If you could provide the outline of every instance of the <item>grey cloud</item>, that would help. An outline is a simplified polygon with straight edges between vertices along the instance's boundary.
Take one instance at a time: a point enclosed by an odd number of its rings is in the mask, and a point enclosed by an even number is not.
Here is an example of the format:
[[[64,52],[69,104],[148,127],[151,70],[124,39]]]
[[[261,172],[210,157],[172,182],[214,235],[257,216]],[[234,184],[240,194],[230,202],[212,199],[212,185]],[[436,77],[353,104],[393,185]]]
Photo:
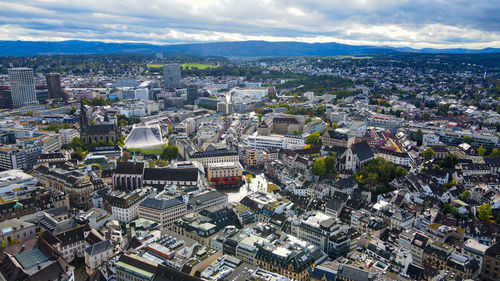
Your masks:
[[[490,44],[497,47],[500,35],[500,8],[496,0],[478,0],[474,1],[450,0],[433,1],[429,0],[412,1],[408,0],[349,1],[341,0],[318,1],[278,0],[202,0],[198,1],[186,0],[151,1],[139,0],[120,1],[116,0],[85,0],[24,1],[8,2],[0,0],[0,26],[4,26],[3,30],[16,26],[17,35],[8,30],[0,38],[11,40],[17,36],[21,39],[30,38],[38,38],[79,39],[67,36],[78,35],[87,40],[100,40],[135,41],[160,43],[210,41],[245,40],[249,38],[262,38],[272,40],[313,40],[318,37],[355,43],[390,44],[431,44],[444,46],[452,44]]]

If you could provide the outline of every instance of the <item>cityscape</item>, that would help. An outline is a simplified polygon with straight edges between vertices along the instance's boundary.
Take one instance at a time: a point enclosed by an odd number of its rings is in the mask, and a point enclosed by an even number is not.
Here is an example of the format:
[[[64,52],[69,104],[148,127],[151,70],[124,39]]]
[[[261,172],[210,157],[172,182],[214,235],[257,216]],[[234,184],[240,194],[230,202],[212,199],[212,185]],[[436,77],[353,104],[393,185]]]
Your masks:
[[[500,48],[497,31],[489,31],[471,18],[456,23],[456,29],[474,26],[483,36],[448,39],[437,32],[432,40],[419,33],[414,41],[398,41],[389,32],[399,26],[408,27],[398,14],[393,17],[400,21],[387,31],[388,45],[375,31],[355,42],[348,36],[337,42],[301,40],[303,29],[289,30],[290,19],[284,18],[263,31],[234,18],[235,26],[223,28],[208,20],[206,30],[220,31],[220,39],[175,40],[144,43],[154,30],[142,40],[118,37],[72,38],[71,23],[57,29],[47,28],[48,36],[30,31],[31,9],[25,9],[26,22],[20,22],[18,27],[0,22],[0,70],[0,280],[107,281],[366,281],[413,280],[454,281],[467,280],[500,281]],[[49,11],[49,4],[23,3],[15,10],[25,6]],[[186,25],[195,39],[202,28],[192,29],[198,18]],[[64,0],[58,17],[63,20],[70,8]],[[246,28],[249,34],[259,31],[263,37],[237,37]],[[139,25],[131,15],[129,33],[138,32]],[[329,29],[334,20],[324,22],[325,34],[341,36]],[[293,10],[291,5],[284,10],[293,12],[300,23],[302,10]],[[195,0],[191,6],[203,12],[206,7]],[[346,9],[353,14],[360,12],[351,2]],[[270,32],[281,28],[283,41]],[[443,18],[433,23],[452,28]],[[123,8],[134,9],[135,1],[130,1]],[[500,21],[491,16],[492,29]],[[228,9],[240,13],[228,0]],[[316,27],[315,23],[304,22],[304,27]],[[91,31],[91,23],[81,25]],[[159,8],[169,1],[158,1]],[[226,33],[236,37],[227,41]],[[7,12],[15,5],[5,5]]]

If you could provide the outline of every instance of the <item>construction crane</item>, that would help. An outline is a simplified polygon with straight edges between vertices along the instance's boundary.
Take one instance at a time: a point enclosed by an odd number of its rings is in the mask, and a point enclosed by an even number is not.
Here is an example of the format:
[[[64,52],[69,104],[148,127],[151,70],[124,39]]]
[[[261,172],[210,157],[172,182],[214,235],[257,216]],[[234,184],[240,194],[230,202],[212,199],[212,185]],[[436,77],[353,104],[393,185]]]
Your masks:
[[[374,99],[378,101],[378,105],[377,112],[379,115],[380,111],[381,101],[385,101],[383,102],[388,101],[390,100],[382,99],[378,98],[380,99]]]

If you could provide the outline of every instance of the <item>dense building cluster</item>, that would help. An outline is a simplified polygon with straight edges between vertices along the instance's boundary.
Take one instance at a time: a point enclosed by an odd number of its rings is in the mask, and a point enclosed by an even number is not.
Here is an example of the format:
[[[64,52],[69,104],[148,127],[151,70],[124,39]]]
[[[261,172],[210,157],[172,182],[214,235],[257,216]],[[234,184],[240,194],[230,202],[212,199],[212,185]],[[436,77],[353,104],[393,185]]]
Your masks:
[[[499,72],[493,68],[438,58],[318,58],[253,59],[226,61],[227,65],[211,65],[198,76],[181,64],[183,58],[173,63],[159,55],[146,66],[132,66],[125,75],[113,75],[98,69],[84,74],[43,73],[43,68],[12,67],[0,80],[0,101],[5,109],[0,112],[0,274],[3,280],[232,280],[281,281],[334,280],[500,280],[500,155]],[[215,72],[217,68],[253,69],[246,76]]]

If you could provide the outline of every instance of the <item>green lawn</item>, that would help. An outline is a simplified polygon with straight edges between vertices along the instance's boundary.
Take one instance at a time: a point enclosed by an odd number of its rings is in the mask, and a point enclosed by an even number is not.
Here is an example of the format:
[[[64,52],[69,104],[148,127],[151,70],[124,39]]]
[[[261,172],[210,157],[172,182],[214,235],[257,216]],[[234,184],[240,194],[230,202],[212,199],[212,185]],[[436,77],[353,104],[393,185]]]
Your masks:
[[[150,68],[161,68],[164,66],[161,64],[147,64],[147,67]]]
[[[197,68],[201,70],[209,68],[215,68],[216,66],[208,64],[190,63],[185,63],[187,64],[183,64],[182,67],[184,69],[190,67],[188,68],[193,68],[193,67]]]
[[[133,151],[136,150],[136,153],[140,153],[144,155],[160,155],[162,152],[164,148],[168,146],[168,144],[166,144],[152,148],[144,149],[137,149],[129,148],[127,149],[130,153],[133,158]]]

